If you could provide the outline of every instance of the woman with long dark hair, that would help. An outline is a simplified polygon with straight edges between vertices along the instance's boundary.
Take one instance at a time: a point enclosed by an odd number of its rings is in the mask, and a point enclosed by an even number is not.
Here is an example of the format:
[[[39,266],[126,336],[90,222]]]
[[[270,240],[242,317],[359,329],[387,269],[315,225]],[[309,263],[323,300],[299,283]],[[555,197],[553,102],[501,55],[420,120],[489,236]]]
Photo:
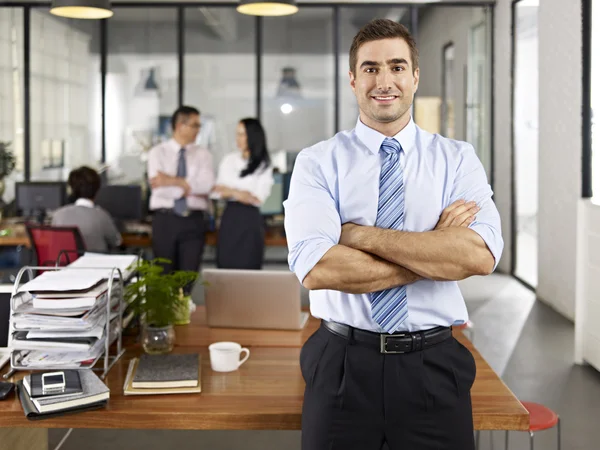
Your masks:
[[[227,204],[220,223],[217,246],[217,267],[235,269],[261,269],[264,257],[264,223],[259,208],[271,193],[273,182],[273,172],[267,147],[265,132],[259,120],[247,117],[238,123],[236,133],[236,142],[238,150],[225,156],[220,163],[216,185],[213,191],[216,196],[227,200]]]

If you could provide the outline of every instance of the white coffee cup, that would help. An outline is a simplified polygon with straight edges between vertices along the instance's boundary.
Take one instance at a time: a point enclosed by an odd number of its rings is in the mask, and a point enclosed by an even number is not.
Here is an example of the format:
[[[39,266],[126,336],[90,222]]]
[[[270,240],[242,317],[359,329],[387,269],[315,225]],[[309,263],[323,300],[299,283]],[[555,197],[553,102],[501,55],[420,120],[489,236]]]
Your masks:
[[[240,344],[233,342],[218,342],[210,345],[209,347],[211,366],[212,370],[218,372],[229,372],[237,370],[249,357],[250,351],[246,348],[242,348]],[[245,352],[246,353],[245,357],[240,360],[240,355]]]

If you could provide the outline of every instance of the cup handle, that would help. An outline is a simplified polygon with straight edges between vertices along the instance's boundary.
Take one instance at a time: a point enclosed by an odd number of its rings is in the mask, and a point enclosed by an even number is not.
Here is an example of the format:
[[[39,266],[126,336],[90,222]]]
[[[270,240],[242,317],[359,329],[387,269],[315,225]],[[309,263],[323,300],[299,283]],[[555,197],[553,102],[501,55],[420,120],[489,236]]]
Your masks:
[[[242,348],[240,354],[244,352],[246,352],[246,354],[244,358],[238,363],[238,368],[244,363],[248,360],[250,353],[249,349],[247,348]]]

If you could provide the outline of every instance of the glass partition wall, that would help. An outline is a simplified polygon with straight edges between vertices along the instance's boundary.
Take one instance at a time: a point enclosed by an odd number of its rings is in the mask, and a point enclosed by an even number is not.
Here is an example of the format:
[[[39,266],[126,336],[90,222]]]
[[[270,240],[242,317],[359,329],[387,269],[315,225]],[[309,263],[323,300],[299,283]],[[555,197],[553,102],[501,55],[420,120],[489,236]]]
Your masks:
[[[213,153],[216,166],[224,154],[235,150],[235,126],[242,117],[259,117],[264,125],[274,162],[281,172],[290,171],[297,151],[354,126],[360,114],[349,83],[348,64],[350,44],[357,31],[372,18],[385,17],[405,24],[416,38],[420,53],[421,80],[413,111],[416,123],[425,129],[472,142],[491,177],[490,91],[491,6],[401,5],[382,3],[302,6],[297,14],[286,17],[253,17],[240,14],[230,5],[142,4],[123,7],[114,4],[114,16],[104,21],[80,21],[55,17],[42,7],[0,8],[0,23],[10,23],[8,27],[0,26],[0,140],[10,140],[18,157],[18,172],[32,179],[63,180],[71,169],[83,164],[99,167],[108,163],[110,182],[127,183],[143,180],[146,151],[154,144],[170,136],[169,116],[180,103],[196,106],[202,113],[202,129],[197,141]],[[443,48],[449,42],[453,43],[451,74],[442,78]],[[22,66],[26,51],[30,69],[28,77]],[[25,49],[23,35],[29,34],[29,48]]]

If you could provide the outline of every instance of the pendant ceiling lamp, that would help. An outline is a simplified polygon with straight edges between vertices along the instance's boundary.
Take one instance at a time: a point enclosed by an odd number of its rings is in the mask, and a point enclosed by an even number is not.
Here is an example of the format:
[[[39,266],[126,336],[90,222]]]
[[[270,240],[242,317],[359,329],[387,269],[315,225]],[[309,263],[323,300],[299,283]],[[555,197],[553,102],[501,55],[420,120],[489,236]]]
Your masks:
[[[298,8],[295,0],[240,0],[237,11],[243,14],[258,16],[282,16],[294,14],[298,11]]]
[[[110,0],[53,0],[50,11],[53,15],[70,18],[79,19],[102,19],[111,17],[114,13],[111,9]]]

